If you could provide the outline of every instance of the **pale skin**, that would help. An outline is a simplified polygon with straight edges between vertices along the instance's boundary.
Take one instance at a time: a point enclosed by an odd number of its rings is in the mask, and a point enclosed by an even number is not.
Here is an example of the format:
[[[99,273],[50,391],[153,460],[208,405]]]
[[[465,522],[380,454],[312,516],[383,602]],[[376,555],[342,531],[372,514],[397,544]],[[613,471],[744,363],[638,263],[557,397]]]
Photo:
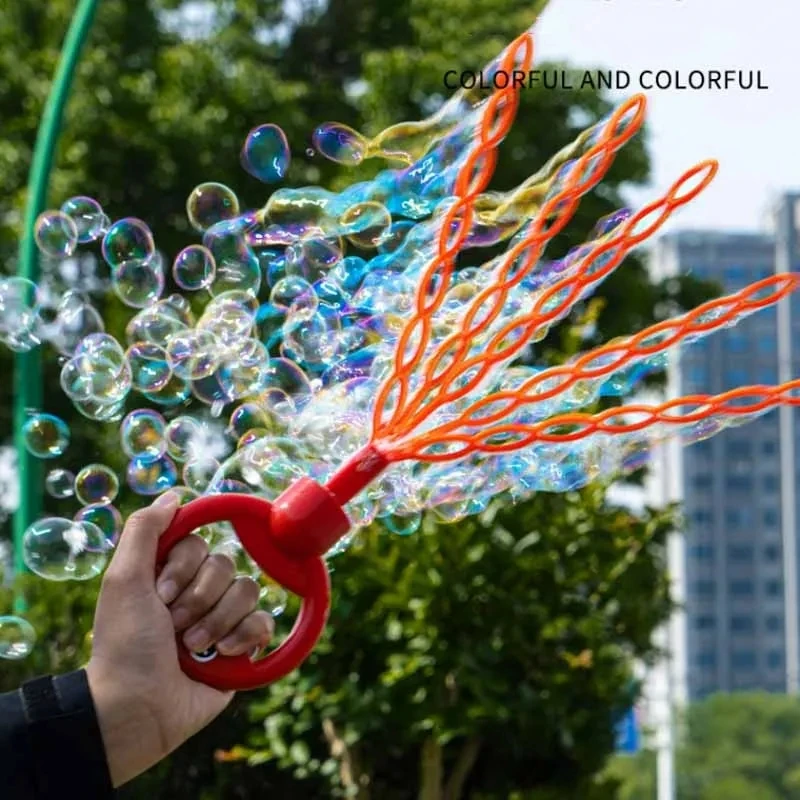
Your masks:
[[[167,492],[148,508],[136,512],[129,518],[103,580],[95,617],[92,654],[87,669],[88,681],[96,708],[112,782],[116,788],[150,768],[217,717],[232,700],[234,693],[220,691],[186,677],[177,658],[176,631],[191,650],[203,651],[213,644],[222,655],[240,655],[267,646],[273,632],[273,620],[266,612],[257,610],[259,587],[253,579],[236,577],[234,563],[224,555],[210,554],[204,540],[192,534],[173,548],[162,571],[156,576],[156,553],[160,535],[167,529],[179,504],[176,495]]]

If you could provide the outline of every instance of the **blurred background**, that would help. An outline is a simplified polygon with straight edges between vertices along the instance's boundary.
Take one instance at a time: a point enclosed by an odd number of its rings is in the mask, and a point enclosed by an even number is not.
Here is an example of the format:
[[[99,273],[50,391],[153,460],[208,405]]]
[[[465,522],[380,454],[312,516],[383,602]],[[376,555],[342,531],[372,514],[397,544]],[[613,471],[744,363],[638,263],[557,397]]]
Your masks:
[[[432,517],[407,539],[374,527],[333,563],[334,609],[326,637],[304,668],[271,688],[239,695],[227,713],[167,761],[123,790],[131,798],[353,797],[362,800],[646,800],[738,800],[800,798],[798,674],[795,413],[776,412],[683,450],[664,446],[649,467],[620,484],[599,483],[579,492],[540,495],[516,505],[501,497],[486,513],[449,526]],[[79,193],[97,198],[111,216],[145,219],[170,258],[193,239],[184,213],[187,195],[203,180],[234,186],[244,207],[259,208],[269,196],[239,165],[239,149],[253,126],[273,121],[285,130],[294,156],[284,185],[340,188],[384,166],[380,163],[347,170],[307,152],[315,126],[334,119],[372,136],[397,121],[421,119],[445,99],[444,72],[479,69],[532,22],[532,4],[515,0],[280,1],[276,0],[102,0],[68,107],[50,191],[51,206]],[[544,341],[536,356],[552,364],[797,263],[797,164],[790,160],[795,123],[788,38],[800,12],[781,0],[761,3],[756,20],[741,0],[552,0],[537,30],[538,68],[687,69],[764,69],[769,92],[652,93],[648,129],[621,152],[600,188],[584,199],[572,225],[552,245],[561,254],[583,241],[598,219],[626,205],[654,199],[690,164],[709,155],[722,159],[720,178],[649,251],[636,254]],[[65,31],[76,5],[72,0],[4,0],[0,19],[0,265],[13,274],[33,144]],[[648,383],[649,394],[717,392],[746,383],[774,383],[800,373],[792,347],[798,306],[786,302],[688,349]],[[586,127],[610,111],[618,95],[587,89],[526,89],[491,188],[505,191],[519,184]],[[38,645],[24,662],[0,661],[0,690],[37,674],[77,668],[87,660],[98,583],[52,583],[21,576]],[[76,471],[90,458],[123,469],[116,427],[83,420],[58,390],[59,362],[46,355],[44,409],[69,421],[73,443],[58,466]],[[13,608],[10,518],[19,501],[12,437],[12,357],[2,350],[0,361],[0,502],[5,569],[0,614]],[[109,332],[123,331],[129,312],[111,296],[102,309]],[[77,510],[40,492],[44,510],[69,517]],[[91,277],[99,261],[90,251],[74,268]],[[142,500],[122,491],[119,506],[127,514]]]

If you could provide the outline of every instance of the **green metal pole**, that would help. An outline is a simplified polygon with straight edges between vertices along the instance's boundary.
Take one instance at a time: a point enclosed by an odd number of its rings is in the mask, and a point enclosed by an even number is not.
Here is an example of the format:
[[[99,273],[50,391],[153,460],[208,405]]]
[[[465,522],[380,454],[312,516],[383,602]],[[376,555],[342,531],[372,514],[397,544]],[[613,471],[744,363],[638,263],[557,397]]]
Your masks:
[[[38,131],[29,177],[26,207],[19,249],[18,276],[37,282],[39,269],[37,249],[34,237],[34,225],[39,214],[46,210],[48,187],[65,107],[82,48],[89,34],[99,0],[80,0],[65,39],[52,88],[46,103]],[[41,508],[41,494],[40,465],[27,451],[21,431],[30,408],[41,408],[42,392],[42,374],[41,355],[37,347],[29,352],[17,354],[15,362],[14,401],[14,424],[19,482],[19,506],[13,519],[14,575],[25,571],[22,555],[22,543],[25,530],[38,515]],[[15,612],[24,612],[26,604],[23,595],[16,595]]]

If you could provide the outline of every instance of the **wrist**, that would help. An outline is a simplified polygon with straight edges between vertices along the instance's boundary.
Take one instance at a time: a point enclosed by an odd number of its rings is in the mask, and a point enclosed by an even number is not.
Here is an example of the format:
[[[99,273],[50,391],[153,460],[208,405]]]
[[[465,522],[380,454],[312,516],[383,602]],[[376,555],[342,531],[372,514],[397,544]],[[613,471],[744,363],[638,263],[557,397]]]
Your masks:
[[[101,733],[111,780],[115,788],[128,782],[154,765],[168,753],[168,747],[162,740],[158,723],[150,712],[147,700],[144,696],[138,697],[132,686],[126,685],[122,691],[119,682],[108,678],[98,666],[91,661],[86,668],[87,678]]]

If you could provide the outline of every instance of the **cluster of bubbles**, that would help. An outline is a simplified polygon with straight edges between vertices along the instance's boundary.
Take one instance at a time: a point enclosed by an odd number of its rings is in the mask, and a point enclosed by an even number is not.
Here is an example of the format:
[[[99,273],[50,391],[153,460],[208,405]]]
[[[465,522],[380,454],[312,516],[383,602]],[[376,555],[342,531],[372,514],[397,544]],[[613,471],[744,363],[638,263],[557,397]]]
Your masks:
[[[105,464],[90,463],[74,474],[56,465],[45,477],[46,492],[56,500],[81,504],[75,516],[38,519],[25,534],[23,558],[32,572],[51,580],[85,580],[100,574],[120,532],[123,518],[115,505],[122,477],[129,491],[146,498],[173,488],[185,502],[203,493],[247,492],[272,500],[302,475],[324,482],[370,439],[373,404],[381,383],[391,371],[396,340],[415,306],[419,277],[436,254],[443,217],[452,206],[455,182],[474,146],[486,99],[474,90],[462,90],[428,120],[392,126],[371,140],[337,122],[321,126],[313,134],[314,151],[339,164],[353,166],[377,155],[403,164],[336,192],[317,187],[275,189],[261,210],[244,211],[233,188],[211,181],[195,187],[186,202],[187,219],[199,237],[170,260],[160,251],[146,221],[129,217],[113,221],[95,199],[77,196],[38,217],[34,234],[42,256],[57,263],[73,258],[83,245],[100,250],[114,296],[131,311],[123,336],[114,337],[106,328],[101,304],[80,288],[58,295],[19,277],[0,280],[0,342],[20,353],[48,343],[61,357],[60,387],[82,417],[119,429],[119,447],[128,465],[119,474]],[[643,438],[596,435],[578,443],[536,445],[500,456],[474,455],[457,462],[394,464],[346,508],[355,530],[378,520],[395,534],[413,534],[426,510],[450,522],[482,510],[501,491],[520,499],[538,491],[567,491],[584,485],[599,475],[641,467],[649,451]],[[594,146],[608,119],[586,130],[536,174],[512,190],[481,195],[464,248],[518,243],[542,204],[562,190],[574,160]],[[484,338],[497,332],[557,281],[583,269],[592,247],[614,235],[631,214],[624,209],[599,222],[589,241],[560,259],[544,260],[511,290]],[[604,377],[580,381],[560,394],[524,407],[513,421],[530,422],[631,392],[647,374],[664,367],[666,355],[646,357]],[[500,255],[484,265],[457,270],[430,327],[430,348],[459,330],[469,303],[495,280],[504,262]],[[242,167],[267,185],[284,179],[291,162],[288,141],[281,128],[269,123],[250,131],[241,153]],[[71,432],[59,417],[35,411],[24,425],[25,446],[35,458],[56,459],[67,450]],[[480,393],[516,388],[542,370],[522,362],[502,365],[487,376]],[[239,551],[233,530],[222,523],[202,532],[216,548]],[[0,658],[22,650],[4,646],[4,624],[22,642],[33,641],[20,624],[0,617]],[[463,409],[463,402],[430,418],[433,427]],[[271,593],[275,612],[284,599]]]

